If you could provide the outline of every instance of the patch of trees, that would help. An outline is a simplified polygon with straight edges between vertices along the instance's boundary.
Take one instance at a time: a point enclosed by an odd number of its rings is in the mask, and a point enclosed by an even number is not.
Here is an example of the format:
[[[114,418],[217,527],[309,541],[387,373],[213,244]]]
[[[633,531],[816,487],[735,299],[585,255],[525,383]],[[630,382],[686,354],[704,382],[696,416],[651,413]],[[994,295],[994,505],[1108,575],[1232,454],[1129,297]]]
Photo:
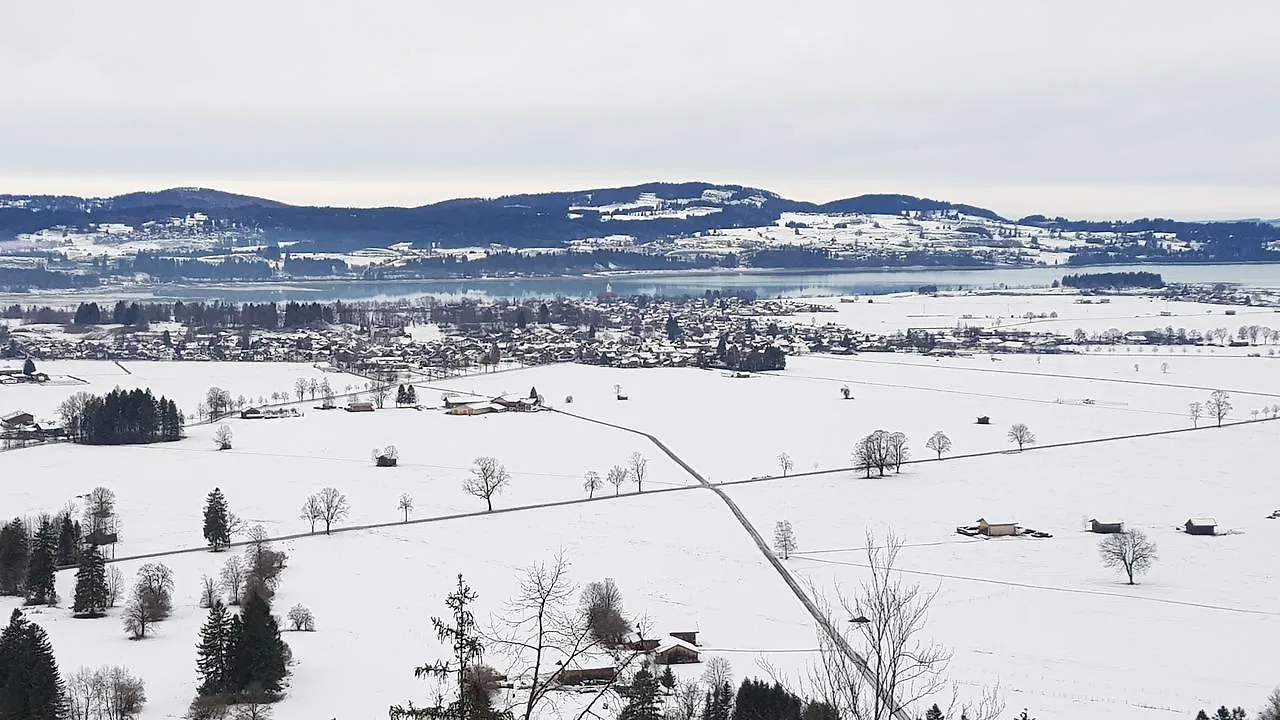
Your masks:
[[[184,418],[174,402],[163,397],[155,398],[149,389],[126,391],[117,388],[102,396],[94,396],[87,393],[77,393],[59,405],[59,413],[68,434],[76,442],[93,445],[140,444],[178,440],[184,436]]]
[[[260,280],[272,278],[274,272],[271,264],[261,259],[236,256],[230,256],[217,262],[169,257],[151,253],[139,252],[131,259],[119,260],[117,272],[144,273],[163,281],[189,279],[212,280]]]
[[[145,684],[141,679],[134,676],[123,666],[103,666],[95,670],[84,667],[67,677],[66,688],[67,708],[72,720],[128,720],[139,715],[146,701]]]
[[[37,289],[67,289],[97,286],[101,281],[97,274],[84,274],[75,272],[34,268],[0,267],[0,290],[8,292],[24,292]]]
[[[904,433],[875,430],[857,442],[853,452],[854,469],[866,472],[866,477],[870,479],[873,468],[881,478],[889,468],[900,473],[900,467],[909,457],[909,449],[907,445],[907,437]]]
[[[282,270],[286,274],[296,276],[316,276],[320,277],[346,274],[349,270],[347,263],[339,259],[324,259],[287,257],[283,262]]]
[[[217,717],[213,713],[229,704],[272,702],[279,699],[287,675],[291,651],[283,640],[277,621],[271,613],[269,599],[257,592],[250,592],[239,614],[231,612],[219,600],[214,603],[201,630],[197,650],[198,695],[192,705],[192,717]],[[211,714],[200,715],[201,709]]]
[[[535,274],[565,274],[597,271],[603,269],[632,270],[670,270],[715,268],[721,264],[720,257],[712,255],[680,258],[657,254],[624,250],[597,249],[588,251],[571,251],[527,254],[516,252],[497,252],[475,259],[453,255],[414,259],[391,271],[374,267],[365,273],[367,278],[378,279],[393,276],[473,276],[504,273]]]
[[[1060,282],[1063,287],[1083,289],[1164,288],[1164,282],[1160,274],[1148,272],[1105,272],[1103,273],[1092,273],[1070,274],[1064,276]]]
[[[786,355],[781,349],[772,344],[755,343],[745,342],[741,344],[730,341],[723,335],[717,345],[716,358],[718,365],[733,371],[758,372],[786,369]]]

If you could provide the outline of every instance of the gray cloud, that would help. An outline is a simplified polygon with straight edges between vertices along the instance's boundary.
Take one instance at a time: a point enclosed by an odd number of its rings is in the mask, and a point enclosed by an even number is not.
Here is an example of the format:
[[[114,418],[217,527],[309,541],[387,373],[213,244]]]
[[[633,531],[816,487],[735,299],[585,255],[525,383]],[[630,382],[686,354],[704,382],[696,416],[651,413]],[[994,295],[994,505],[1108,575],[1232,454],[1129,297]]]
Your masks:
[[[0,11],[6,41],[0,45],[0,191],[43,189],[125,191],[143,181],[157,185],[229,183],[242,192],[283,192],[296,202],[422,202],[460,194],[493,194],[645,179],[705,179],[747,182],[818,200],[869,191],[915,192],[992,205],[1005,212],[1156,213],[1185,216],[1280,215],[1280,127],[1280,101],[1266,91],[1279,68],[1273,37],[1280,6],[1270,0],[1228,0],[1207,5],[1179,0],[1036,2],[1021,0],[779,3],[756,0],[623,4],[562,0],[540,2],[224,3],[195,5],[141,0],[125,4],[13,3]]]

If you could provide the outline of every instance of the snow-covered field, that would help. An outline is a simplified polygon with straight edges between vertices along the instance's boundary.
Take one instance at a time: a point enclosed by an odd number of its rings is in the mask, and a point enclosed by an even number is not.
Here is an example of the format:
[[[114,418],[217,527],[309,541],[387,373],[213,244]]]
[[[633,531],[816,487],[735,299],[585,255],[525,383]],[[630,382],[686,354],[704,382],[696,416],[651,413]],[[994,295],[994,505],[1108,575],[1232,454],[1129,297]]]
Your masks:
[[[0,515],[54,511],[98,484],[116,491],[123,527],[118,556],[199,546],[202,499],[214,485],[224,489],[232,511],[278,536],[304,532],[297,510],[306,494],[334,485],[351,499],[350,525],[393,522],[392,526],[284,540],[290,556],[275,610],[303,602],[317,613],[317,634],[287,634],[295,655],[291,688],[276,717],[377,718],[393,703],[428,697],[411,668],[441,656],[429,623],[459,572],[479,591],[481,617],[498,610],[516,589],[519,569],[564,549],[579,583],[614,577],[634,615],[648,615],[658,633],[697,629],[710,654],[729,657],[738,677],[761,674],[762,659],[795,676],[813,659],[814,624],[724,504],[635,429],[653,434],[713,483],[777,474],[777,454],[790,453],[797,472],[848,466],[854,441],[876,428],[906,432],[914,458],[928,457],[923,441],[936,429],[949,433],[956,454],[1010,450],[1007,427],[1026,422],[1042,446],[1190,427],[1186,406],[1219,387],[1231,392],[1233,421],[1280,402],[1276,359],[1219,352],[937,358],[900,354],[790,357],[787,371],[741,379],[693,369],[627,370],[561,364],[419,386],[419,397],[433,403],[444,390],[490,394],[538,389],[559,412],[452,417],[435,410],[308,411],[301,419],[230,420],[234,449],[215,452],[207,424],[173,445],[105,448],[56,445],[0,452]],[[1202,707],[1258,704],[1279,678],[1271,661],[1279,638],[1280,522],[1263,517],[1280,506],[1269,452],[1280,421],[907,465],[900,476],[866,480],[847,472],[728,485],[726,490],[766,538],[777,519],[793,522],[801,549],[787,567],[824,590],[858,583],[865,531],[892,529],[907,540],[899,568],[939,593],[928,627],[931,636],[956,652],[951,674],[965,692],[998,682],[1012,714],[1026,706],[1035,718],[1186,718]],[[49,631],[63,670],[114,662],[127,665],[149,684],[145,719],[180,717],[194,692],[198,577],[216,572],[226,555],[195,552],[165,557],[177,579],[176,613],[146,642],[128,642],[117,618],[72,621],[65,607],[30,611]],[[41,364],[45,372],[82,378],[89,385],[0,386],[0,413],[20,408],[47,416],[71,392],[148,385],[190,410],[214,383],[247,397],[290,389],[297,376],[325,376],[337,387],[363,381],[294,364],[142,363],[77,362]],[[1095,536],[1081,532],[1081,520],[1124,520],[1159,543],[1161,559],[1134,588],[1098,563]],[[399,494],[414,496],[416,520],[483,511],[484,502],[461,492],[462,480],[478,455],[496,456],[513,474],[509,490],[495,498],[495,514],[395,525]],[[583,499],[582,473],[624,463],[633,451],[650,457],[644,494],[550,507],[527,506]],[[1054,533],[1051,539],[970,540],[953,532],[982,516]],[[1172,529],[1190,516],[1216,516],[1225,537],[1189,537]],[[400,448],[400,467],[374,468],[368,452],[389,443]],[[69,598],[73,574],[62,572],[59,591]],[[1123,319],[1081,318],[1102,329]],[[1112,306],[1110,312],[1134,315],[1146,309]],[[615,383],[630,399],[614,399]]]
[[[734,486],[727,490],[759,528],[785,518],[794,525],[800,552],[787,563],[792,571],[832,593],[836,584],[853,591],[866,562],[864,532],[870,528],[882,539],[889,528],[906,542],[897,565],[906,577],[938,592],[929,623],[938,641],[954,650],[953,677],[966,686],[998,683],[1011,708],[1029,707],[1040,718],[1108,717],[1119,718],[1191,717],[1200,707],[1258,703],[1278,682],[1273,650],[1280,641],[1280,607],[1275,602],[1280,584],[1280,521],[1265,518],[1280,502],[1265,450],[1280,431],[1280,422],[1166,436],[908,466],[901,475],[871,480],[840,474]],[[1119,574],[1101,566],[1096,548],[1100,536],[1083,531],[1085,519],[1096,518],[1140,529],[1158,544],[1160,558],[1148,576],[1129,588]],[[954,533],[957,526],[974,524],[980,516],[994,522],[1014,522],[1054,534],[1050,539],[1017,538],[971,539]],[[1194,516],[1216,517],[1222,537],[1190,537],[1174,528]],[[1207,649],[1204,663],[1190,661],[1199,649]]]
[[[883,333],[913,329],[999,326],[1070,335],[1079,327],[1091,335],[1113,328],[1123,332],[1153,330],[1167,328],[1204,331],[1224,327],[1234,335],[1240,326],[1257,325],[1280,329],[1280,313],[1274,308],[1221,305],[1169,300],[1138,295],[1117,295],[1104,298],[1083,298],[1070,290],[994,294],[972,293],[931,296],[914,293],[899,293],[847,299],[852,302],[843,302],[838,298],[819,298],[811,302],[833,306],[838,313],[798,314],[790,319],[794,322],[838,323],[860,331]],[[1086,304],[1077,300],[1092,300]]]
[[[335,391],[341,393],[349,384],[355,389],[366,387],[366,379],[345,374],[322,371],[306,363],[262,363],[127,361],[64,360],[40,362],[37,369],[51,376],[52,383],[0,385],[0,414],[15,410],[31,412],[37,418],[55,418],[58,405],[69,395],[82,391],[101,394],[118,387],[126,390],[149,387],[156,396],[164,395],[174,400],[185,414],[193,415],[209,387],[216,386],[228,390],[233,398],[243,395],[251,405],[264,396],[269,403],[272,392],[287,393],[294,400],[294,384],[298,378],[328,380]],[[20,361],[6,361],[0,367],[21,367]]]

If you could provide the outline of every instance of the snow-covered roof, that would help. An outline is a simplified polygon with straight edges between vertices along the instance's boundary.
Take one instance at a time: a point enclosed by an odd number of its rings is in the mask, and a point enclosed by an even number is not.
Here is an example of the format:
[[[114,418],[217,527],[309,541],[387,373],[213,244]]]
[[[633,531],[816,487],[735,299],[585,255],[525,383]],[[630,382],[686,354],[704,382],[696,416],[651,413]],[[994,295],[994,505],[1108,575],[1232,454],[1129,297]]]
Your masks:
[[[1216,519],[1205,517],[1200,518],[1192,518],[1188,520],[1189,524],[1197,526],[1216,526]]]
[[[655,650],[656,653],[662,653],[678,647],[683,648],[694,653],[701,652],[697,646],[674,637],[668,636],[662,642]]]

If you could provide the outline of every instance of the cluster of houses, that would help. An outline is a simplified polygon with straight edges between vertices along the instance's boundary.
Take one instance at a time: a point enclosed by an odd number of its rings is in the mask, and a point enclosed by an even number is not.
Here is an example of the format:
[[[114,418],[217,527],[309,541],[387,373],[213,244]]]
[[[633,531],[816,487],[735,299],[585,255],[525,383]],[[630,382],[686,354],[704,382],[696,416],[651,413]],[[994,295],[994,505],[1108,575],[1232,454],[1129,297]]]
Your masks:
[[[495,397],[490,397],[467,395],[447,395],[443,397],[443,408],[449,415],[470,416],[506,412],[527,412],[539,410],[544,407],[544,399],[534,388],[527,396],[506,394]]]
[[[18,446],[60,438],[64,435],[64,429],[58,422],[37,420],[32,413],[21,410],[16,410],[0,415],[0,442],[7,447]]]
[[[673,632],[663,638],[639,639],[629,642],[626,649],[634,652],[644,653],[653,665],[671,665],[701,663],[699,645],[696,631],[688,632]],[[613,664],[603,664],[598,667],[569,667],[558,671],[556,679],[560,685],[571,686],[610,683],[617,678],[618,668]]]

